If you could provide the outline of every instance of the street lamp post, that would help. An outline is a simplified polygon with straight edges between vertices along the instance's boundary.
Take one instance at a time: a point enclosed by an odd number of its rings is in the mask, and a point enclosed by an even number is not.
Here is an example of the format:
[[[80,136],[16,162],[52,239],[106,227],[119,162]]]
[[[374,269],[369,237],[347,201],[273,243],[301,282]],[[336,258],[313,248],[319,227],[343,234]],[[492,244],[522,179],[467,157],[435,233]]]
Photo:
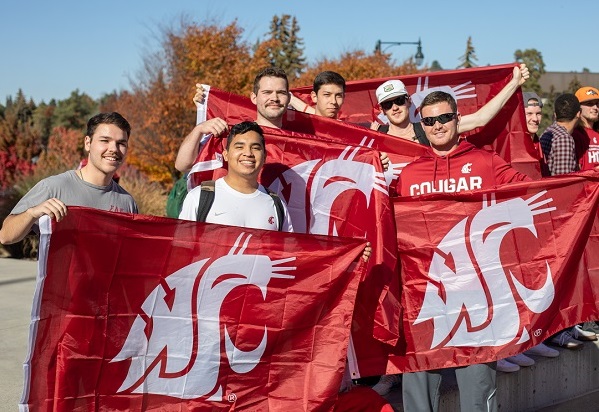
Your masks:
[[[417,51],[414,56],[416,65],[419,66],[423,63],[424,57],[422,52],[421,39],[416,42],[384,42],[378,39],[375,46],[375,52],[382,53],[381,45],[385,44],[390,46],[395,45],[410,44],[417,45]]]

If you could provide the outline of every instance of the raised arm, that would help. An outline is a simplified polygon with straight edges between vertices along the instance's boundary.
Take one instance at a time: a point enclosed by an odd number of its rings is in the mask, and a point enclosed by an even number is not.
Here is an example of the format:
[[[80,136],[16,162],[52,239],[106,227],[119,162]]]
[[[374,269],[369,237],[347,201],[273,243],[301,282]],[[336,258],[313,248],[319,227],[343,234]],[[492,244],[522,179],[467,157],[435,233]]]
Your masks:
[[[529,78],[529,71],[525,64],[520,64],[520,66],[515,66],[513,70],[513,77],[503,89],[494,97],[476,112],[471,114],[462,116],[458,128],[459,133],[467,132],[479,127],[485,126],[490,120],[494,118],[520,86]]]
[[[292,94],[291,93],[291,97],[289,105],[290,106],[297,111],[304,112],[310,114],[315,114],[315,110],[314,107],[310,106],[300,99]]]
[[[178,151],[175,162],[175,168],[183,173],[187,173],[192,167],[198,155],[203,137],[208,134],[219,135],[229,129],[225,121],[219,118],[214,118],[198,124],[194,128],[184,139]],[[193,102],[198,110],[205,104],[205,95],[206,91],[201,83],[195,84],[196,92],[193,97]]]
[[[185,137],[178,151],[175,163],[175,168],[183,173],[189,172],[193,165],[197,157],[203,137],[211,134],[212,135],[217,136],[224,133],[229,129],[227,124],[222,118],[214,118],[201,123],[195,126],[193,130]]]
[[[51,198],[36,206],[28,209],[24,212],[19,214],[10,215],[6,217],[0,230],[0,243],[5,244],[10,244],[18,242],[24,238],[31,230],[33,226],[42,215],[47,215],[59,222],[67,213],[67,207],[63,202],[56,198]]]

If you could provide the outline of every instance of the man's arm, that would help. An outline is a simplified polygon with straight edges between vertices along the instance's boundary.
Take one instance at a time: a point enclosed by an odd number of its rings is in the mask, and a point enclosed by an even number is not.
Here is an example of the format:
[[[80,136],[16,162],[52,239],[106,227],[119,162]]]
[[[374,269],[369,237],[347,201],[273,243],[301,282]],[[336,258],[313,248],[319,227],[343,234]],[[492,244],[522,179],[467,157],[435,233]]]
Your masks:
[[[24,238],[31,230],[33,226],[41,216],[46,215],[58,221],[62,220],[67,213],[67,207],[63,202],[55,198],[51,198],[36,206],[28,209],[24,212],[6,217],[0,230],[0,243],[5,244],[10,244],[18,242]]]
[[[178,151],[175,163],[175,168],[183,173],[189,172],[195,161],[199,152],[201,143],[203,137],[210,134],[217,136],[228,131],[228,124],[222,118],[215,118],[206,121],[195,126],[193,130],[185,137]]]
[[[297,111],[304,112],[310,114],[315,114],[315,108],[307,104],[303,101],[297,97],[290,93],[291,96],[289,106],[290,106]]]
[[[529,71],[525,64],[521,64],[520,67],[515,66],[513,70],[513,77],[503,89],[494,97],[476,112],[471,114],[462,116],[458,128],[459,133],[467,132],[479,127],[485,126],[490,120],[494,118],[520,86],[529,78]]]

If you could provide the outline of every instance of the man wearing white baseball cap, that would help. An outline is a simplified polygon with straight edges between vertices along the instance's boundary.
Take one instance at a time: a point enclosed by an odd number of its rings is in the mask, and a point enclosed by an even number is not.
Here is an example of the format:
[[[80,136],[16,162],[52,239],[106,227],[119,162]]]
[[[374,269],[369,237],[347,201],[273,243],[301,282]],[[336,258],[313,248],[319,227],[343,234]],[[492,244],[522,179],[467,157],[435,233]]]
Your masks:
[[[372,123],[371,128],[390,135],[429,145],[420,123],[410,123],[409,110],[412,101],[402,81],[396,79],[387,81],[379,86],[375,93],[381,110],[388,120],[388,125],[382,125],[376,121]],[[513,68],[513,77],[501,91],[475,113],[461,116],[458,133],[464,133],[486,125],[502,108],[513,94],[529,77],[529,71],[525,64]]]

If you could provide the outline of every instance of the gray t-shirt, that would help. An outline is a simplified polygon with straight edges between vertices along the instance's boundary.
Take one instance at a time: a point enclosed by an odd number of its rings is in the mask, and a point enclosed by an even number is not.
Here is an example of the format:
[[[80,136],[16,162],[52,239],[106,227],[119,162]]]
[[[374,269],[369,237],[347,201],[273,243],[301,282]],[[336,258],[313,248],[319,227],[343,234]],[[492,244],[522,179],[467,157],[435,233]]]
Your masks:
[[[80,179],[74,170],[69,171],[53,176],[44,179],[37,183],[16,205],[11,212],[11,214],[19,214],[34,206],[38,205],[51,198],[56,198],[60,200],[68,206],[83,206],[102,210],[120,212],[138,213],[137,205],[131,195],[114,181],[112,179],[110,184],[106,186],[99,186],[91,184]]]

